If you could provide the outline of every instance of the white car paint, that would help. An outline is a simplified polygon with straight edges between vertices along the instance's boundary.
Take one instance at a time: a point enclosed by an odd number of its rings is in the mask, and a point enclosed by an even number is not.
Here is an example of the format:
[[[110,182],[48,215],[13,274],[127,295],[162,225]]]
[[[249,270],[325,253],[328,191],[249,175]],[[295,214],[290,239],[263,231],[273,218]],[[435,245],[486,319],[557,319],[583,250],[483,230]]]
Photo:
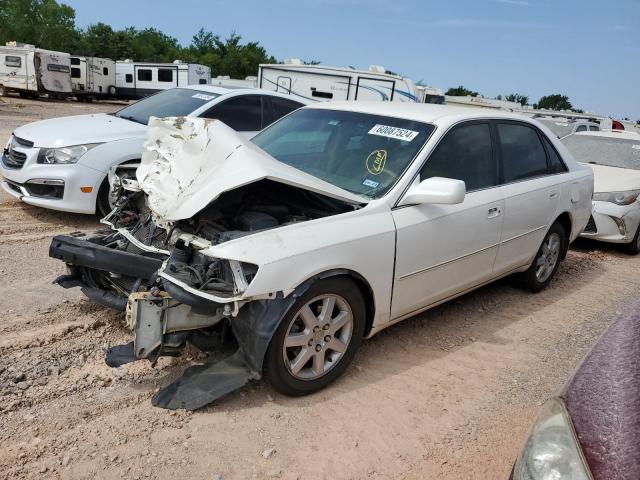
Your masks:
[[[548,229],[562,214],[568,214],[571,222],[569,240],[573,241],[583,229],[590,215],[593,174],[588,167],[578,164],[560,142],[543,126],[533,120],[514,114],[429,105],[371,102],[315,104],[306,108],[339,110],[394,117],[433,124],[436,128],[409,167],[386,194],[346,213],[283,226],[213,245],[205,239],[176,231],[171,242],[181,240],[211,257],[254,264],[260,267],[252,281],[232,296],[219,296],[192,289],[187,290],[209,300],[232,305],[233,313],[252,300],[275,297],[278,292],[289,295],[306,280],[324,272],[335,270],[351,272],[364,280],[372,289],[375,314],[369,336],[400,320],[510,273],[527,270],[533,260]],[[412,186],[416,185],[422,164],[449,130],[462,122],[485,119],[519,121],[542,130],[565,162],[568,171],[467,193],[462,203],[444,205],[433,203],[400,206]],[[199,181],[207,194],[198,203],[201,210],[224,190],[232,189],[235,176],[229,175],[220,184],[212,177],[198,178],[199,169],[187,167],[200,164],[200,152],[196,149],[190,153],[185,149],[179,159],[172,155],[163,158],[170,164],[155,172],[161,177],[186,167],[191,172],[180,177],[183,184]],[[247,145],[236,147],[241,139],[226,137],[215,127],[210,130],[211,140],[230,144],[211,150],[209,175],[216,171],[215,165],[224,165],[225,153],[233,148],[252,158],[250,162],[259,170],[272,172],[272,180],[292,184],[289,168],[272,169],[273,159]],[[182,204],[195,195],[186,188],[174,200],[173,205],[155,214],[162,219],[183,217]],[[148,184],[139,176],[146,193],[152,198],[163,185],[161,178]],[[324,188],[317,180],[312,184],[299,173],[295,182],[303,188]],[[161,269],[161,276],[183,287],[189,287]],[[243,185],[249,177],[238,175],[236,186]],[[159,138],[161,149],[165,141]]]
[[[96,211],[96,203],[99,190],[106,178],[111,167],[141,158],[148,126],[107,114],[92,114],[51,119],[27,124],[16,129],[6,146],[7,152],[13,141],[13,149],[26,157],[22,168],[8,168],[4,161],[0,162],[0,170],[3,177],[2,186],[7,193],[29,204],[61,211],[92,214]],[[197,117],[216,105],[236,96],[254,94],[284,98],[289,96],[258,89],[228,89],[203,85],[195,85],[183,88],[219,95],[188,114]],[[38,164],[37,159],[42,148],[57,148],[85,144],[99,144],[87,152],[74,164]],[[29,193],[25,184],[35,179],[42,181],[64,182],[64,197],[60,199],[37,196]],[[26,140],[34,144],[29,146],[14,142],[14,138]],[[251,138],[257,131],[239,133],[245,138]]]
[[[598,200],[600,193],[640,191],[640,135],[634,132],[608,131],[609,132],[578,133],[563,139],[575,153],[577,159],[595,163],[589,165],[594,173],[594,200],[592,206],[592,216],[593,220],[582,234],[583,237],[611,243],[628,244],[634,241],[640,242],[640,196],[628,205],[619,205],[613,202]],[[622,165],[622,161],[636,168],[624,168],[608,165]]]

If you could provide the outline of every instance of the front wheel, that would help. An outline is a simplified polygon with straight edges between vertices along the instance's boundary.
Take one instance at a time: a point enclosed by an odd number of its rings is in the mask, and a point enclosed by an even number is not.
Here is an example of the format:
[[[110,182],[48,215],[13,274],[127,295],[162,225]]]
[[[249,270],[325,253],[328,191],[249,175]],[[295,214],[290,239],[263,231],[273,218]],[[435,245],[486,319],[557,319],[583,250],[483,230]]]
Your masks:
[[[277,390],[285,395],[298,396],[309,394],[325,387],[339,377],[348,367],[361,343],[365,328],[365,303],[360,291],[353,281],[345,277],[332,277],[317,281],[294,303],[274,334],[266,353],[263,371],[265,379]]]
[[[521,274],[521,281],[524,287],[535,293],[544,289],[551,281],[559,266],[566,240],[566,233],[562,225],[556,222],[551,227],[547,233],[531,265],[528,270]]]
[[[633,241],[625,245],[625,250],[628,254],[632,255],[636,255],[640,253],[640,224],[639,226],[634,237]]]

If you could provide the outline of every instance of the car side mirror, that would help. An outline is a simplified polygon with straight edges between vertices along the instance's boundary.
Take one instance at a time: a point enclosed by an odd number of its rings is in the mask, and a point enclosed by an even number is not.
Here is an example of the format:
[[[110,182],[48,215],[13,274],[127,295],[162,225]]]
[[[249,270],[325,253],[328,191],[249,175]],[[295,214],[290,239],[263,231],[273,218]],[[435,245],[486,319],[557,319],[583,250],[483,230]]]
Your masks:
[[[463,202],[466,194],[466,186],[464,181],[440,177],[431,177],[411,186],[397,205],[401,206],[425,204],[458,204]]]

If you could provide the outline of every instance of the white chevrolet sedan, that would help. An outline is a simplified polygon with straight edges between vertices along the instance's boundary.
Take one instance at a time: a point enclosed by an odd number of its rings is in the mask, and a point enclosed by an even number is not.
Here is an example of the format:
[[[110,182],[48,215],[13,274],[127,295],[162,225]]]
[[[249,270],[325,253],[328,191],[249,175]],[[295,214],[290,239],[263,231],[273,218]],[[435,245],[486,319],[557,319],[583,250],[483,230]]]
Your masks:
[[[347,102],[318,104],[295,111],[258,134],[249,144],[220,122],[206,123],[199,119],[152,119],[136,181],[128,181],[127,189],[144,195],[151,213],[133,221],[126,200],[105,220],[122,231],[169,232],[162,244],[166,257],[150,245],[158,260],[98,246],[99,241],[113,246],[113,238],[93,237],[90,242],[56,236],[50,254],[71,264],[71,274],[59,283],[77,287],[89,277],[104,288],[113,283],[85,273],[88,268],[117,269],[118,279],[150,279],[145,291],[136,291],[128,297],[127,316],[135,337],[130,348],[113,349],[109,364],[175,353],[194,333],[226,322],[234,335],[240,350],[228,364],[195,373],[160,392],[155,404],[176,408],[195,408],[262,374],[280,391],[292,395],[306,394],[327,385],[347,368],[362,340],[395,323],[507,275],[518,273],[524,286],[538,292],[551,281],[570,244],[583,229],[590,217],[594,175],[589,167],[576,163],[563,145],[538,122],[513,114],[418,104]]]
[[[0,165],[2,176],[2,186],[6,192],[26,203],[52,209],[80,213],[100,213],[105,216],[112,208],[107,177],[111,167],[125,163],[139,162],[150,116],[160,117],[185,115],[203,118],[218,118],[248,139],[267,125],[303,105],[302,101],[293,100],[282,94],[258,89],[229,89],[204,85],[196,85],[186,87],[168,89],[143,99],[112,114],[92,114],[50,119],[27,124],[16,129],[6,145]]]

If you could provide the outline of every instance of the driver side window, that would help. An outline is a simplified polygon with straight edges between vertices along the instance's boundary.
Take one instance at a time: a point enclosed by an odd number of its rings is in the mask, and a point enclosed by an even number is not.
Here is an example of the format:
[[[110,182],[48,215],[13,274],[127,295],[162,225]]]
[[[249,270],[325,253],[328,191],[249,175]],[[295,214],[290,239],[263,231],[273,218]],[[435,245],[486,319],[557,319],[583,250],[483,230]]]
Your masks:
[[[493,153],[490,127],[488,123],[474,123],[455,127],[446,134],[429,158],[419,174],[421,180],[433,177],[443,177],[465,181],[467,192],[497,186],[497,168]]]

